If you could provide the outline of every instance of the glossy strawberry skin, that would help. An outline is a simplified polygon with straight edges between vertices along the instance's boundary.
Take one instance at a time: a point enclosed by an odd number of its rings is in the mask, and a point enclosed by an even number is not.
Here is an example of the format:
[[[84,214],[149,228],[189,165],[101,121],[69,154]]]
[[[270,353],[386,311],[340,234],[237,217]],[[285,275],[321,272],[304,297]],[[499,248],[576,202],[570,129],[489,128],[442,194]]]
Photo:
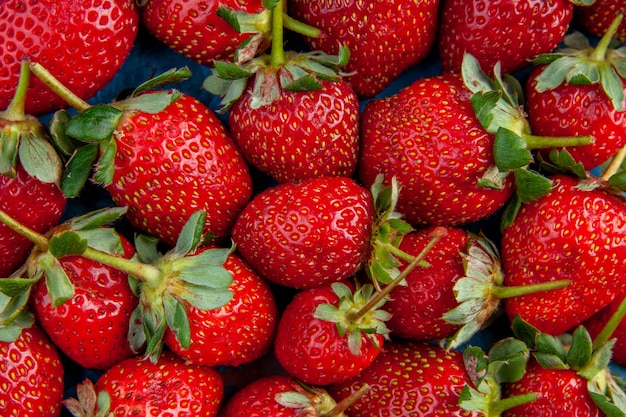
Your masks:
[[[58,417],[61,412],[61,404],[64,394],[64,370],[58,353],[43,331],[36,327],[32,327],[22,330],[20,337],[14,342],[10,343],[0,341],[0,408],[4,416],[39,417]]]
[[[191,363],[208,366],[237,366],[253,362],[270,351],[278,318],[278,309],[272,292],[268,284],[236,254],[230,254],[224,264],[225,268],[233,274],[233,282],[229,288],[233,293],[233,297],[225,306],[212,310],[201,310],[189,305],[187,311],[190,323],[191,343],[189,349],[182,348],[172,331],[168,329],[165,336],[165,342],[170,349]]]
[[[279,98],[270,104],[255,108],[251,107],[253,94],[252,88],[254,84],[250,82],[242,97],[235,102],[229,113],[229,124],[232,136],[250,164],[258,168],[281,183],[298,181],[323,176],[343,176],[350,177],[355,171],[358,156],[359,140],[359,102],[357,96],[346,81],[321,81],[322,89],[305,92],[297,92],[281,91]]]
[[[594,315],[584,323],[584,326],[588,331],[594,340],[615,313],[623,297],[618,297],[616,300]],[[611,338],[616,340],[612,350],[611,361],[615,364],[626,366],[626,321],[622,320],[615,330],[611,335]]]
[[[600,37],[605,34],[614,19],[620,11],[624,13],[624,4],[622,0],[597,0],[589,6],[581,7],[577,8],[576,21],[584,30],[593,35]],[[626,22],[622,22],[620,25],[615,37],[622,42],[626,42]]]
[[[328,391],[336,401],[340,401],[353,393],[367,383],[372,387],[360,400],[347,409],[346,414],[352,417],[366,417],[377,416],[381,417],[404,416],[426,417],[443,415],[450,416],[477,416],[481,414],[462,410],[458,404],[459,396],[464,385],[469,382],[463,363],[462,355],[456,351],[447,351],[439,346],[412,342],[391,342],[386,344],[384,352],[360,375],[341,383],[329,386]]]
[[[383,308],[392,316],[386,323],[392,335],[403,338],[422,341],[440,339],[450,336],[457,330],[458,326],[451,325],[442,318],[443,314],[459,305],[454,296],[453,287],[457,280],[465,276],[462,255],[471,239],[465,230],[459,228],[445,227],[447,233],[437,245],[428,253],[424,259],[428,266],[415,268],[405,279],[406,285],[395,286]],[[433,227],[429,227],[404,235],[399,249],[415,257],[422,251],[428,242]],[[406,267],[406,262],[401,262],[400,271]]]
[[[259,13],[264,10],[261,0],[240,1],[236,0],[149,0],[141,10],[142,21],[149,32],[162,42],[177,52],[201,64],[213,66],[215,60],[232,60],[235,49],[243,42],[249,38],[251,34],[240,34],[223,19],[217,15],[218,7],[224,6],[234,11],[240,11],[250,13]]]
[[[422,0],[375,2],[364,2],[355,0],[325,1],[291,0],[289,4],[289,13],[298,19],[320,29],[322,33],[319,38],[306,38],[312,50],[321,50],[327,53],[336,54],[340,45],[347,45],[350,51],[350,60],[344,69],[347,73],[356,72],[347,79],[361,98],[370,98],[381,92],[398,76],[406,69],[426,58],[435,42],[437,29],[439,0]]]
[[[75,294],[71,299],[57,307],[53,306],[44,279],[40,280],[35,286],[31,295],[31,305],[42,328],[59,349],[81,366],[88,369],[104,370],[133,354],[127,339],[131,314],[137,305],[138,299],[131,289],[128,280],[128,275],[112,267],[78,256],[67,256],[60,259],[60,263],[74,286]],[[123,247],[123,257],[128,258],[132,257],[135,251],[130,242],[120,235]]]
[[[393,96],[368,102],[362,115],[362,131],[361,154],[359,160],[359,178],[364,185],[372,186],[378,174],[384,174],[385,182],[390,182],[395,175],[401,188],[396,211],[403,214],[405,220],[414,225],[445,225],[456,226],[477,221],[493,214],[502,207],[514,192],[510,176],[505,180],[502,190],[479,187],[478,182],[493,163],[493,136],[485,131],[476,118],[470,103],[471,92],[465,88],[460,77],[451,73],[441,76],[428,77],[417,81]]]
[[[568,0],[443,0],[438,46],[443,72],[460,72],[464,53],[468,52],[477,58],[484,71],[491,71],[496,63],[500,61],[502,73],[512,73],[529,65],[529,61],[538,54],[550,52],[563,40],[573,16],[573,4]]]
[[[531,359],[528,364],[524,375],[521,380],[505,386],[505,398],[532,392],[538,393],[540,397],[533,401],[513,408],[504,412],[502,417],[555,417],[563,415],[565,409],[568,415],[576,415],[592,417],[598,417],[606,415],[595,405],[589,394],[588,387],[588,381],[571,369],[555,370],[542,368],[535,360]]]
[[[374,211],[370,193],[348,177],[322,177],[295,183],[286,183],[266,189],[256,196],[244,209],[233,227],[232,237],[240,254],[262,276],[272,282],[292,288],[308,288],[342,280],[356,272],[368,257]]]
[[[18,164],[15,178],[0,175],[0,208],[20,223],[39,233],[44,233],[57,224],[61,218],[66,205],[66,199],[57,185],[44,183],[26,173],[22,166]],[[21,266],[25,261],[34,245],[31,241],[8,228],[5,224],[0,223],[0,232],[0,277],[7,277]]]
[[[536,78],[546,66],[537,66],[531,73],[525,87],[526,105],[529,123],[534,134],[546,136],[575,136],[590,135],[594,137],[594,142],[584,146],[566,147],[569,153],[588,170],[595,168],[606,161],[626,144],[626,113],[622,111],[616,111],[600,84],[588,85],[576,85],[564,84],[552,89],[540,93],[536,88]],[[626,90],[626,80],[622,80],[622,84]]]
[[[18,81],[21,60],[27,57],[46,68],[67,87],[83,99],[88,99],[109,82],[118,71],[132,48],[139,27],[139,15],[132,0],[72,0],[61,2],[54,0],[11,0],[0,3],[0,53],[3,65],[0,69],[0,108],[6,108],[13,97]],[[34,76],[27,95],[26,114],[41,115],[67,106],[64,100],[47,88]]]
[[[504,230],[502,238],[502,256],[505,286],[523,285],[560,279],[570,279],[571,283],[567,288],[504,299],[505,310],[510,318],[518,315],[544,333],[559,335],[579,325],[604,307],[623,292],[626,285],[626,242],[623,238],[626,232],[626,221],[623,214],[626,207],[624,196],[611,194],[604,190],[599,189],[588,191],[577,188],[578,181],[574,178],[562,175],[554,177],[554,189],[546,196],[522,206],[512,225]]]
[[[114,163],[113,182],[106,187],[116,204],[128,207],[127,217],[133,226],[160,239],[164,243],[174,245],[186,221],[196,210],[206,210],[207,216],[205,231],[220,239],[228,235],[235,219],[252,194],[252,182],[247,165],[221,122],[213,112],[192,96],[182,94],[175,102],[156,115],[138,111],[125,114],[119,124],[115,137],[117,151]]]
[[[284,311],[279,322],[274,347],[274,354],[280,365],[289,373],[305,383],[318,386],[322,386],[343,381],[357,375],[371,364],[381,351],[367,336],[362,335],[362,345],[359,355],[353,354],[348,347],[348,335],[340,336],[335,323],[317,318],[313,315],[320,304],[330,304],[336,307],[339,303],[339,298],[329,284],[322,286],[303,290],[296,294]],[[376,335],[378,345],[382,347],[384,342],[383,335]]]
[[[212,417],[216,416],[224,394],[223,382],[218,372],[212,368],[189,364],[171,352],[164,352],[155,365],[148,359],[130,358],[118,363],[104,373],[96,382],[96,392],[106,391],[111,399],[111,413],[118,417],[135,415],[154,416],[190,415]]]

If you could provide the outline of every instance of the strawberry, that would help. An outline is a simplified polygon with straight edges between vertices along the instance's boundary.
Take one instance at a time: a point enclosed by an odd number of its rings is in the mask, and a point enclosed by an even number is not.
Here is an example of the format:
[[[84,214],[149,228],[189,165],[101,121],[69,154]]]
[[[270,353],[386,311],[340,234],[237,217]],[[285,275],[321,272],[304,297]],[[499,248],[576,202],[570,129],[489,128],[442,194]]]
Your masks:
[[[626,74],[623,69],[626,58],[620,50],[608,47],[624,16],[620,15],[613,23],[596,47],[592,47],[588,39],[580,32],[574,32],[566,37],[565,42],[566,48],[558,50],[553,54],[540,55],[535,61],[536,66],[532,71],[525,87],[528,118],[532,131],[540,135],[560,136],[591,135],[596,140],[592,143],[584,146],[569,147],[568,150],[574,159],[582,164],[585,169],[590,170],[605,162],[626,145],[626,117],[624,91],[626,87]]]
[[[159,40],[177,52],[201,64],[212,66],[215,60],[220,60],[232,58],[237,47],[244,42],[259,42],[258,37],[262,37],[264,27],[270,25],[263,25],[263,18],[253,19],[240,29],[245,33],[238,32],[220,13],[220,7],[226,7],[236,13],[248,15],[260,14],[265,10],[261,0],[254,0],[245,2],[232,0],[193,1],[175,0],[144,0],[139,2],[142,21],[147,30]]]
[[[354,291],[350,284],[338,282],[304,290],[296,294],[284,311],[279,322],[274,347],[274,354],[280,365],[289,373],[305,383],[319,386],[343,381],[357,375],[367,368],[380,353],[388,330],[384,324],[389,314],[377,308],[385,302],[378,303],[364,314],[360,314],[361,309],[367,306],[373,291],[373,286],[365,286]]]
[[[471,382],[464,368],[463,357],[459,352],[452,350],[448,351],[436,345],[408,342],[391,342],[386,344],[385,349],[360,375],[341,383],[331,385],[326,389],[335,399],[340,400],[349,396],[366,383],[372,388],[350,407],[345,412],[351,417],[390,416],[395,415],[427,417],[439,415],[454,416],[477,416],[481,414],[464,410],[457,404],[464,384]]]
[[[502,66],[502,72],[507,74],[515,72],[529,65],[529,61],[538,54],[552,51],[563,39],[573,18],[574,2],[567,0],[490,0],[486,1],[472,0],[443,0],[439,30],[438,49],[442,62],[443,72],[459,72],[464,54],[469,53],[476,57],[483,68],[490,69],[499,61]]]
[[[27,57],[44,65],[57,77],[83,99],[88,99],[108,83],[119,70],[132,48],[139,26],[139,15],[132,0],[114,0],[104,3],[100,0],[71,0],[60,3],[54,0],[24,1],[12,0],[3,2],[0,6],[0,52],[3,64],[0,74],[0,108],[5,108],[14,94],[21,60]],[[38,80],[34,80],[29,89],[26,110],[28,114],[41,115],[66,106],[66,102],[48,89]]]
[[[553,177],[554,187],[550,193],[532,202],[522,205],[512,224],[504,229],[501,245],[505,285],[523,285],[566,278],[572,280],[569,286],[549,292],[532,294],[506,299],[504,305],[508,316],[512,318],[518,315],[544,333],[558,335],[581,324],[625,291],[626,242],[623,238],[626,228],[623,214],[626,207],[624,196],[602,187],[603,182],[593,177],[583,180],[560,174]]]
[[[615,17],[620,13],[625,13],[624,3],[620,0],[595,0],[592,4],[586,7],[579,7],[576,11],[575,21],[587,32],[598,37],[603,36],[611,25]],[[622,23],[617,30],[615,37],[622,42],[626,42],[626,23]]]
[[[296,18],[321,30],[319,38],[309,36],[305,38],[311,49],[323,51],[330,54],[336,54],[342,44],[350,50],[351,59],[344,69],[350,74],[348,80],[360,98],[370,98],[381,92],[397,77],[404,71],[427,57],[435,42],[438,20],[439,0],[388,1],[383,3],[370,3],[352,0],[344,0],[340,2],[315,2],[304,0],[290,0],[289,11]]]
[[[65,406],[77,417],[92,417],[103,415],[120,416],[143,415],[158,416],[187,415],[212,417],[216,416],[224,396],[224,387],[220,374],[212,368],[189,364],[170,352],[165,352],[157,365],[148,360],[139,358],[130,358],[118,363],[104,373],[97,381],[95,387],[89,379],[77,387],[78,399],[70,398],[64,401]]]
[[[282,33],[284,29],[283,2],[277,2],[274,8],[268,11],[272,14],[272,53],[260,56],[243,63],[218,62],[212,75],[205,80],[204,86],[212,93],[223,96],[223,110],[229,109],[228,120],[232,135],[248,162],[280,183],[297,181],[324,176],[352,176],[356,168],[359,140],[359,101],[351,87],[342,77],[338,68],[345,64],[347,54],[344,48],[336,57],[315,52],[303,53],[284,50]]]
[[[33,326],[23,330],[17,340],[10,342],[0,339],[0,406],[6,416],[56,417],[60,416],[64,389],[64,370],[58,354],[55,348],[50,342],[43,331]]]
[[[170,328],[166,331],[164,342],[170,349],[189,362],[207,366],[236,366],[255,361],[270,350],[278,317],[277,306],[270,288],[267,283],[236,254],[230,253],[222,266],[231,273],[233,279],[229,289],[233,294],[231,299],[224,306],[209,310],[202,310],[189,304],[186,308],[190,324],[191,342],[187,348],[183,348],[175,333]],[[206,247],[197,249],[197,254],[210,248]]]
[[[243,258],[262,276],[272,282],[294,288],[312,287],[342,280],[354,274],[368,258],[374,211],[372,199],[368,191],[349,177],[321,177],[294,183],[286,183],[266,189],[253,198],[238,217],[232,231],[232,238]]]

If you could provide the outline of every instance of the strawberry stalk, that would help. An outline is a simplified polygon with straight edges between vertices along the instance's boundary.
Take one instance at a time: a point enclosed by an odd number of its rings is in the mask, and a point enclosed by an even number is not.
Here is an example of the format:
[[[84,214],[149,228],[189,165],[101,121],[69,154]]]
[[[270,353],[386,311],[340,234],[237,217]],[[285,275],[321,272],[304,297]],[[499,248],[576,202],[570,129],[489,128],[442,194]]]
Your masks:
[[[79,97],[64,85],[45,68],[40,64],[36,62],[31,62],[29,65],[31,72],[37,76],[44,84],[54,92],[65,100],[70,106],[79,111],[85,110],[91,107],[88,103]]]
[[[319,417],[336,417],[341,415],[345,411],[352,405],[356,402],[371,389],[370,385],[365,384],[349,396],[345,398],[341,401],[334,407],[330,411],[320,414]]]
[[[273,10],[272,11],[272,35],[271,54],[270,65],[276,67],[284,65],[285,61],[284,48],[284,40],[283,17],[284,11],[283,0],[277,1]]]
[[[609,46],[624,18],[624,13],[619,13],[615,18],[605,33],[601,38],[594,49],[589,58],[593,61],[602,62],[606,61]]]
[[[30,70],[27,62],[23,61],[20,68],[20,76],[17,88],[14,96],[11,102],[5,111],[0,113],[0,117],[10,121],[22,121],[26,119],[25,114],[25,110],[26,94],[29,86],[30,78]]]

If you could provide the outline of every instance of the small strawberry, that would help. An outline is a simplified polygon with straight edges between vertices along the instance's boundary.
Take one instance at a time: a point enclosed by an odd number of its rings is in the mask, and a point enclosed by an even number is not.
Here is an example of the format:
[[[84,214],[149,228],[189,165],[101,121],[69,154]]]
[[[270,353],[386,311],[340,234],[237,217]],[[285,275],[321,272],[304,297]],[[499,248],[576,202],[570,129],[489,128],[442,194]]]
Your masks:
[[[626,9],[622,0],[595,0],[592,4],[586,7],[581,7],[577,8],[575,17],[576,21],[586,32],[599,37],[603,36],[611,25],[615,17],[620,13],[625,13]],[[615,37],[622,42],[626,42],[626,22],[623,22],[619,27],[616,33]]]
[[[397,77],[405,70],[426,58],[435,43],[438,19],[439,0],[413,0],[409,1],[365,2],[350,0],[335,2],[324,1],[290,0],[289,11],[296,18],[321,30],[320,37],[305,37],[311,49],[323,51],[330,54],[337,54],[341,45],[345,45],[350,51],[351,59],[344,69],[351,75],[347,78],[353,88],[361,98],[370,98],[381,92]]]
[[[13,97],[22,59],[29,58],[42,64],[83,99],[88,99],[108,83],[120,68],[131,50],[139,28],[139,15],[132,0],[113,0],[104,3],[100,0],[70,0],[60,3],[55,0],[24,1],[11,0],[0,3],[0,54],[3,65],[0,69],[0,108],[5,108]],[[38,116],[67,106],[65,102],[38,80],[33,80],[28,93],[25,112]]]
[[[137,2],[140,6],[142,21],[147,30],[162,42],[177,52],[202,64],[213,66],[215,60],[220,60],[232,58],[238,46],[243,43],[261,43],[269,30],[268,15],[261,13],[265,10],[261,0],[244,1],[224,0],[201,1],[171,0],[143,0]],[[240,31],[233,28],[220,12],[220,7],[228,7],[232,12],[243,14],[248,20],[241,22]],[[259,15],[256,19],[252,18],[255,14]]]
[[[212,93],[223,96],[224,110],[229,108],[228,117],[231,134],[249,163],[281,183],[298,181],[325,176],[352,176],[356,168],[359,140],[359,101],[351,87],[342,77],[339,68],[344,65],[347,58],[346,50],[342,48],[338,56],[328,56],[315,51],[307,53],[283,50],[283,2],[279,1],[270,12],[272,16],[272,45],[271,54],[259,56],[242,64],[217,62],[213,75],[207,78],[204,85]]]
[[[286,183],[266,189],[257,195],[243,210],[233,227],[232,236],[238,251],[249,264],[265,278],[273,282],[293,288],[311,287],[342,280],[354,274],[368,258],[374,213],[373,201],[369,192],[349,177],[322,177],[295,183]]]
[[[162,417],[177,415],[201,416],[216,417],[224,395],[224,387],[220,374],[212,368],[189,364],[172,353],[168,352],[163,354],[158,364],[153,364],[149,360],[138,358],[130,358],[118,363],[104,373],[97,381],[95,387],[89,379],[77,387],[78,399],[70,398],[65,400],[64,404],[75,417],[118,416],[131,416],[136,415]]]
[[[502,72],[509,74],[528,66],[530,60],[538,54],[550,52],[560,43],[567,32],[574,13],[574,1],[568,0],[443,0],[438,46],[444,72],[459,72],[464,54],[469,53],[476,57],[482,67],[490,69],[499,61],[502,65]],[[585,0],[576,3],[590,3]]]
[[[39,417],[58,417],[61,412],[64,389],[64,369],[55,347],[51,344],[43,331],[35,326],[23,329],[18,339],[11,342],[5,341],[0,336],[0,405],[3,415],[8,416]]]
[[[384,323],[389,314],[378,308],[385,302],[376,303],[371,309],[368,304],[372,298],[373,286],[366,285],[353,291],[353,287],[343,282],[334,283],[304,290],[295,295],[284,311],[279,322],[274,347],[274,354],[280,365],[289,373],[305,383],[320,386],[343,381],[357,375],[367,368],[380,353],[388,331]],[[363,307],[367,312],[361,314]]]
[[[564,175],[555,175],[553,179],[554,188],[545,196],[522,206],[512,224],[504,229],[501,244],[501,251],[506,285],[525,285],[563,279],[572,280],[569,286],[549,292],[530,294],[505,300],[505,309],[510,319],[518,315],[544,333],[559,335],[579,325],[604,307],[625,291],[626,282],[626,240],[622,239],[626,231],[624,216],[626,201],[623,196],[602,187],[603,182],[593,177],[583,180]]]
[[[462,356],[459,352],[452,350],[448,351],[436,345],[408,342],[390,342],[385,345],[385,350],[376,358],[372,364],[359,375],[344,382],[331,385],[326,389],[337,401],[351,395],[365,384],[371,386],[370,390],[346,410],[346,414],[353,417],[390,416],[394,415],[427,417],[440,415],[453,416],[478,416],[483,414],[463,410],[458,404],[462,388],[471,381],[465,370]]]
[[[574,32],[565,38],[566,48],[558,50],[554,53],[541,55],[534,61],[536,66],[531,72],[525,87],[528,118],[533,132],[541,135],[558,136],[591,135],[596,139],[593,143],[583,146],[568,147],[568,151],[576,161],[580,162],[586,170],[590,170],[605,162],[626,145],[626,111],[624,107],[626,103],[624,91],[626,87],[626,56],[622,49],[609,48],[610,42],[624,16],[619,15],[596,46],[592,47],[588,39],[581,32]]]

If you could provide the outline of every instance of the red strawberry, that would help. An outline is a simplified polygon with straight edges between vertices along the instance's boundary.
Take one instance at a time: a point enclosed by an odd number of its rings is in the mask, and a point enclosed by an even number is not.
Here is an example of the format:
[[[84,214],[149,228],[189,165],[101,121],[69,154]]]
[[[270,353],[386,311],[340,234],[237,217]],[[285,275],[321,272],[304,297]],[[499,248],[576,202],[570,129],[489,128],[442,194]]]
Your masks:
[[[27,57],[42,64],[83,99],[88,99],[109,82],[117,72],[132,48],[139,27],[139,15],[132,0],[113,0],[105,2],[98,0],[70,0],[60,3],[54,0],[3,1],[0,7],[0,54],[3,64],[0,70],[0,108],[5,108],[15,93],[21,60]],[[38,80],[33,80],[28,95],[26,110],[29,114],[40,115],[66,106],[65,101],[48,89]]]
[[[57,352],[44,333],[36,327],[32,327],[22,330],[20,337],[14,342],[0,341],[0,405],[3,415],[9,416],[56,417],[60,415],[64,389],[64,370]]]
[[[507,202],[514,190],[511,178],[487,178],[489,183],[500,182],[485,188],[480,183],[492,170],[494,163],[493,150],[495,137],[486,131],[477,120],[470,102],[471,92],[465,87],[461,78],[456,75],[448,74],[418,80],[400,92],[387,98],[369,101],[362,115],[362,149],[359,161],[359,177],[364,184],[370,186],[381,172],[387,181],[396,176],[401,188],[397,208],[406,221],[414,225],[457,225],[473,222],[493,214]]]
[[[188,364],[184,360],[169,352],[165,352],[157,364],[153,364],[148,359],[130,358],[118,363],[104,373],[97,381],[95,387],[88,381],[78,389],[79,399],[67,399],[64,404],[76,417],[102,415],[123,416],[139,415],[161,417],[177,415],[186,415],[215,417],[223,399],[224,389],[222,380],[218,372],[211,368]]]
[[[343,381],[360,373],[371,364],[381,351],[387,330],[383,323],[388,317],[387,312],[373,308],[363,315],[355,314],[366,306],[371,297],[373,286],[365,286],[352,293],[352,287],[342,283],[334,283],[300,291],[286,307],[280,319],[274,344],[274,352],[277,360],[286,371],[305,383],[319,386]]]
[[[274,296],[266,282],[255,272],[237,254],[229,254],[223,266],[234,276],[229,289],[233,294],[231,299],[224,306],[209,310],[202,310],[191,305],[186,308],[190,324],[191,341],[188,348],[182,347],[174,332],[170,329],[166,333],[164,341],[173,351],[190,363],[208,366],[235,366],[253,362],[269,351],[274,338],[274,332],[278,319],[278,312]],[[197,253],[203,252],[201,247]]]
[[[460,72],[462,60],[465,53],[469,53],[476,57],[484,69],[491,69],[497,62],[501,63],[503,73],[512,73],[529,65],[529,61],[538,54],[552,51],[562,40],[567,32],[573,16],[574,4],[569,0],[443,0],[438,46],[444,72]]]
[[[290,0],[289,11],[295,17],[321,30],[320,37],[307,37],[306,40],[312,49],[336,54],[342,44],[350,50],[351,59],[344,69],[351,74],[347,79],[361,98],[372,97],[384,90],[391,82],[405,70],[426,58],[435,42],[438,18],[439,0],[430,0],[392,1],[372,3],[350,0],[345,0],[338,2],[319,2],[303,0]]]
[[[288,183],[269,188],[260,193],[245,207],[233,227],[232,236],[239,252],[248,263],[266,279],[289,287],[300,288],[318,286],[347,278],[356,272],[368,258],[374,210],[371,194],[349,177],[324,177],[296,183]]]
[[[582,164],[585,169],[590,170],[605,162],[626,145],[626,118],[625,103],[626,75],[622,72],[626,58],[616,50],[609,48],[609,43],[623,17],[619,16],[612,24],[596,47],[592,47],[586,37],[579,32],[575,32],[564,39],[568,49],[559,50],[552,54],[540,55],[536,60],[537,65],[531,73],[525,88],[528,119],[535,134],[549,136],[561,136],[590,135],[595,138],[595,142],[584,146],[569,147],[568,150],[574,159]]]
[[[218,12],[220,7],[226,7],[235,12],[252,14],[261,13],[264,9],[261,0],[242,1],[230,0],[193,1],[179,0],[144,0],[140,3],[142,7],[141,11],[142,21],[148,31],[161,41],[177,52],[199,63],[212,66],[215,60],[231,59],[237,47],[245,41],[251,41],[252,35],[247,32],[253,29],[243,27],[244,33],[240,33],[231,26]],[[257,27],[254,31],[260,32],[261,28]]]
[[[345,382],[329,386],[328,391],[335,399],[340,400],[350,395],[365,384],[371,385],[371,390],[345,411],[351,417],[390,416],[394,415],[427,417],[440,415],[453,416],[477,416],[482,414],[463,410],[458,404],[460,395],[464,385],[470,381],[465,371],[462,354],[454,350],[448,351],[436,345],[407,342],[392,342],[386,344],[384,352],[380,354],[372,364],[359,375]]]
[[[576,8],[576,21],[584,30],[593,35],[600,36],[604,35],[614,20],[618,13],[625,13],[626,9],[622,0],[595,0],[590,6]],[[616,33],[615,37],[621,41],[626,43],[626,22],[623,22]]]
[[[522,206],[512,224],[504,229],[502,240],[502,258],[506,285],[524,285],[567,278],[571,280],[571,285],[551,292],[533,294],[507,299],[505,303],[505,309],[510,318],[518,315],[544,333],[558,335],[582,323],[624,292],[626,284],[626,240],[622,239],[626,231],[624,216],[626,201],[622,195],[611,193],[609,189],[593,188],[598,179],[591,178],[582,181],[565,175],[558,175],[553,178],[554,188],[548,195]]]

